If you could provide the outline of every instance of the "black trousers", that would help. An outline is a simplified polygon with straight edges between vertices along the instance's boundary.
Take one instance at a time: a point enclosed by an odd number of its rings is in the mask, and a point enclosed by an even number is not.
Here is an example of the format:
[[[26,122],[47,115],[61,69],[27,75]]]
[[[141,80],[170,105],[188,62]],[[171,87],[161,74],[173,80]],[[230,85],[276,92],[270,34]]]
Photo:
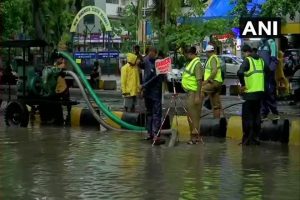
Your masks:
[[[261,108],[261,101],[259,100],[247,100],[243,103],[242,108],[242,118],[243,138],[243,143],[251,142],[252,141],[257,138],[260,132],[261,128],[261,112],[260,114]]]
[[[267,91],[262,102],[262,115],[265,117],[267,117],[271,110],[272,114],[278,115],[279,113],[277,107],[276,96],[276,92],[275,90],[271,91],[273,90],[269,91]]]
[[[162,111],[162,106],[161,99],[159,99],[145,98],[145,105],[147,112],[146,114],[147,118],[147,128],[148,134],[154,136],[154,134],[157,134],[161,125]]]

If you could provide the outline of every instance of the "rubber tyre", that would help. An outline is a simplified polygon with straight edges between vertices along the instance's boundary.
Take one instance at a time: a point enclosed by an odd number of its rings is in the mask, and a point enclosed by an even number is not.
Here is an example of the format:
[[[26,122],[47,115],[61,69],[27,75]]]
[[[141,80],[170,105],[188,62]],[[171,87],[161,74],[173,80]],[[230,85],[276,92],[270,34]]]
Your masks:
[[[25,104],[19,101],[12,101],[7,104],[7,105],[4,112],[4,119],[7,126],[18,127],[27,127],[27,126],[29,122],[29,113],[27,108]]]

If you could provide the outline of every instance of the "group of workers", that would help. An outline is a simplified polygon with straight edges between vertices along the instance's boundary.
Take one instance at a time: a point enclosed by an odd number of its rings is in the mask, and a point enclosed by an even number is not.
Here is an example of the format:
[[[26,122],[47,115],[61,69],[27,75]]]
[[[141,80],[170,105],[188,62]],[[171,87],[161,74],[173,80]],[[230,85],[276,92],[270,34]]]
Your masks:
[[[127,53],[127,62],[121,69],[121,86],[122,94],[124,98],[124,105],[125,111],[134,112],[136,107],[137,97],[143,97],[145,105],[146,111],[146,126],[148,134],[145,140],[154,141],[158,145],[166,142],[160,138],[159,131],[161,125],[162,115],[162,86],[164,79],[164,75],[157,75],[155,68],[155,62],[159,55],[157,50],[154,46],[147,49],[147,53],[145,57],[142,57],[139,51],[139,47],[135,45],[135,53]],[[143,71],[143,77],[142,74],[142,69]]]
[[[259,145],[258,135],[260,131],[261,122],[266,119],[271,111],[275,117],[273,120],[279,120],[279,115],[275,101],[276,85],[274,86],[275,69],[277,64],[276,55],[272,55],[270,49],[272,41],[265,40],[261,46],[257,49],[252,48],[247,44],[242,47],[244,59],[237,74],[241,85],[240,92],[244,100],[242,107],[242,122],[243,134],[242,145]],[[182,86],[187,94],[186,104],[187,108],[187,116],[190,129],[190,139],[187,144],[198,144],[201,140],[200,124],[201,112],[203,103],[207,98],[210,102],[214,118],[220,118],[223,114],[222,104],[220,97],[224,76],[219,58],[216,54],[213,45],[207,45],[205,49],[207,56],[206,66],[202,66],[195,47],[191,47],[186,51],[186,55],[188,62],[185,67],[182,77]],[[146,56],[143,58],[139,52],[139,48],[135,47],[135,52],[127,54],[127,64],[122,67],[121,72],[121,87],[124,98],[124,102],[125,111],[130,112],[134,112],[138,96],[143,97],[147,113],[147,127],[148,135],[145,139],[158,141],[158,145],[165,142],[160,138],[158,133],[161,126],[162,114],[162,84],[164,80],[164,75],[156,75],[155,60],[159,58],[157,50],[153,47],[149,48]],[[144,73],[141,81],[141,72],[142,68]],[[266,45],[268,49],[264,49]]]

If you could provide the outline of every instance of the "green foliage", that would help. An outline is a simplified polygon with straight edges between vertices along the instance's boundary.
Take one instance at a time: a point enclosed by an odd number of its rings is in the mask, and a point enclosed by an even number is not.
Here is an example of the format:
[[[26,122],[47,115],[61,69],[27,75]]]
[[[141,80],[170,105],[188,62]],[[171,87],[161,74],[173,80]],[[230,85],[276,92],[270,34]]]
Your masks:
[[[128,36],[128,40],[123,41],[122,45],[121,52],[127,52],[132,50],[132,45],[136,43],[137,33],[138,27],[140,20],[139,15],[138,17],[137,11],[138,7],[142,4],[135,6],[132,4],[128,4],[124,9],[121,20],[119,21],[111,21],[114,35],[122,35],[123,32],[123,34]]]
[[[60,41],[65,42],[70,42],[64,40],[70,40],[70,37],[67,37],[66,34],[69,33],[69,28],[71,24],[74,17],[74,14],[71,13],[69,9],[70,5],[70,0],[49,0],[47,1],[41,1],[38,8],[37,9],[39,12],[39,19],[41,19],[34,22],[36,23],[40,23],[41,27],[43,27],[43,35],[44,33],[43,39],[53,42],[54,44],[58,44]],[[36,28],[37,30],[37,28],[36,24],[34,24]],[[36,33],[37,37],[38,33]]]
[[[190,22],[180,25],[177,24],[177,18],[185,18],[188,22],[190,17],[202,16],[207,5],[202,2],[204,1],[194,0],[190,0],[190,5],[189,10],[182,11],[182,2],[184,1],[178,0],[156,0],[154,10],[150,18],[154,31],[158,38],[158,47],[166,52],[168,49],[173,50],[189,45],[200,43],[206,35],[217,34],[222,34],[230,31],[230,22],[227,20],[221,19],[206,21],[202,21],[195,23]],[[165,14],[166,9],[167,11],[167,17]],[[167,10],[165,7],[167,5]]]
[[[66,35],[69,31],[69,27],[72,22],[74,15],[69,9],[73,2],[73,0],[49,0],[45,1],[35,0],[2,0],[0,3],[0,14],[3,22],[1,31],[1,39],[5,40],[14,38],[18,34],[22,33],[32,38],[44,39],[53,43],[58,44],[62,40],[68,42],[64,40],[70,40],[70,38]]]
[[[230,32],[230,21],[222,19],[214,19],[216,20],[205,21],[194,23],[187,24],[183,24],[178,26],[176,25],[170,25],[165,27],[167,27],[166,32],[166,39],[167,44],[171,44],[175,45],[175,48],[179,48],[188,45],[192,45],[198,43],[199,43],[203,40],[205,36],[213,34],[224,34]]]
[[[300,4],[299,0],[267,0],[265,4],[263,4],[262,9],[262,16],[275,17],[280,17],[284,16],[289,15],[290,19],[292,19],[292,21],[295,17],[295,14],[300,11]]]
[[[0,14],[3,21],[1,33],[1,39],[4,40],[13,38],[22,31],[22,27],[24,24],[24,27],[30,23],[31,21],[29,10],[28,6],[26,6],[26,0],[13,0],[15,1],[7,0],[2,0],[0,3]],[[30,28],[26,30],[30,31]]]
[[[294,19],[296,13],[300,11],[300,5],[299,0],[267,0],[262,6],[262,11],[260,15],[260,16],[267,17],[284,17],[289,14],[290,19]],[[237,26],[240,17],[250,17],[254,15],[248,11],[246,5],[252,0],[231,0],[231,3],[235,3],[235,7],[232,13],[236,16],[235,20],[234,21],[234,25]]]

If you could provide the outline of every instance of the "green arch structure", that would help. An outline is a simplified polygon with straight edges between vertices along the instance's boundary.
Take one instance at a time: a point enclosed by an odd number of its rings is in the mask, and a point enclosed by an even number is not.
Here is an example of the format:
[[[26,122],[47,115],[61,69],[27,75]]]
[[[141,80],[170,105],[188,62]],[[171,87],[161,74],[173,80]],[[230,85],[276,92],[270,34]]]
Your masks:
[[[107,15],[101,8],[94,6],[88,6],[84,7],[78,12],[73,21],[70,30],[71,34],[72,33],[76,32],[77,27],[80,21],[83,17],[87,15],[92,14],[96,16],[100,19],[104,26],[106,31],[108,32],[112,31],[112,28],[109,20]]]

